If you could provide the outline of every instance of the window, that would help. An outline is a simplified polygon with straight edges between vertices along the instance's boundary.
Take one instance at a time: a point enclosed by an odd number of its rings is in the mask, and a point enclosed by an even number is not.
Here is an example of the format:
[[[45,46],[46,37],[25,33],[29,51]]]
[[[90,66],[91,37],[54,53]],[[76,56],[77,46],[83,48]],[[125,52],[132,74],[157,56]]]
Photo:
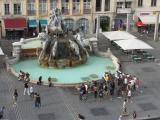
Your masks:
[[[86,13],[86,14],[91,12],[91,5],[90,0],[84,0],[83,7],[83,12]]]
[[[50,10],[55,9],[57,6],[57,4],[56,0],[50,0]]]
[[[14,13],[15,15],[20,14],[21,14],[21,4],[20,3],[16,3],[15,5],[14,3]]]
[[[66,14],[65,15],[69,14],[69,2],[68,4],[69,0],[62,0],[62,14]]]
[[[142,7],[143,5],[143,0],[138,0],[138,7]]]
[[[71,30],[73,30],[74,26],[74,21],[71,19],[65,19],[64,22],[65,28],[70,31]]]
[[[131,8],[132,2],[126,2],[125,4],[125,8]]]
[[[122,8],[123,4],[123,2],[117,2],[117,8]]]
[[[101,0],[96,0],[96,11],[101,11]]]
[[[9,15],[10,13],[9,8],[9,4],[4,4],[4,7],[5,11],[4,9],[5,15]]]
[[[39,13],[42,14],[46,14],[46,0],[40,0],[39,5]]]
[[[105,11],[110,11],[110,0],[105,0]]]
[[[28,0],[28,4],[27,2],[28,8],[27,9],[28,15],[35,15],[36,11],[35,10],[35,3],[34,5],[35,1],[36,0]]]
[[[84,0],[84,9],[90,9],[91,6],[89,5],[91,5],[90,0]]]
[[[77,29],[79,29],[87,33],[89,29],[89,20],[84,18],[80,19],[77,21]]]
[[[77,14],[80,13],[80,0],[73,0],[73,7],[72,11],[73,9],[73,14]]]
[[[156,6],[157,0],[151,0],[151,6]]]

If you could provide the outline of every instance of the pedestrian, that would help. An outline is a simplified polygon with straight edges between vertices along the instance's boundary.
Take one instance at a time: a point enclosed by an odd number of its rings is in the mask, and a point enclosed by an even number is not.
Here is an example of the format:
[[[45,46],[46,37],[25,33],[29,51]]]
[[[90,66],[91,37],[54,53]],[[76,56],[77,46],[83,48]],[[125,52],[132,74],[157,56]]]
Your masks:
[[[136,111],[133,111],[133,115],[132,113],[133,119],[136,119],[137,115]]]
[[[34,94],[35,106],[35,107],[39,106],[37,104],[37,95],[39,94],[35,93]]]
[[[26,91],[28,95],[30,95],[28,83],[29,82],[25,82],[24,85],[24,95],[26,95]]]
[[[13,97],[14,101],[14,105],[18,104],[17,103],[18,95],[17,89],[15,89],[14,92]]]
[[[1,120],[4,116],[4,111],[5,107],[3,106],[0,110],[0,118]]]
[[[39,94],[37,94],[36,100],[38,109],[40,106],[41,108],[41,99]]]
[[[122,116],[127,116],[128,115],[127,108],[127,99],[125,99],[123,103],[122,112]]]
[[[78,114],[77,118],[79,118],[76,120],[85,120],[85,117],[83,115],[79,114]]]
[[[120,115],[118,119],[118,120],[122,120],[122,115]]]
[[[94,86],[94,97],[96,100],[98,93],[97,86]]]
[[[41,98],[39,94],[36,94],[35,99],[35,107],[39,107],[37,108],[41,107]]]
[[[129,89],[127,94],[128,102],[130,102],[128,101],[132,102],[131,99],[131,89]]]
[[[99,92],[99,94],[100,102],[103,97],[103,89],[100,89]]]
[[[50,76],[48,79],[48,86],[51,87],[53,86],[52,80]]]
[[[42,76],[40,76],[37,82],[37,85],[42,85]]]
[[[29,89],[30,93],[30,95],[33,99],[34,95],[34,92],[33,85],[31,85]]]

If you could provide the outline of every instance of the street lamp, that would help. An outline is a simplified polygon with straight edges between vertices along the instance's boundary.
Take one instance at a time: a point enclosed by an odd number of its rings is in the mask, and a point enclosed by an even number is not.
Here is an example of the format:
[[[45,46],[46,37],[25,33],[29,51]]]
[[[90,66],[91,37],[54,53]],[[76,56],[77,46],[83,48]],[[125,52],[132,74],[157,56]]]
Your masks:
[[[159,19],[160,11],[155,12],[157,13],[156,16],[155,26],[154,35],[154,40],[157,41],[158,39],[158,35],[159,23]]]

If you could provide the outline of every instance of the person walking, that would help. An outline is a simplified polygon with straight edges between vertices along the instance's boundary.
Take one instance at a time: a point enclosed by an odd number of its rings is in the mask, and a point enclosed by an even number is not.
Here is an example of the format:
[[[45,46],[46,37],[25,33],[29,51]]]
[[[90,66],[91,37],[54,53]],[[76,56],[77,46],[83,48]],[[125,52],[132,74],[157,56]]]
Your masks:
[[[125,99],[123,103],[122,110],[122,116],[127,116],[128,115],[127,108],[127,99]]]
[[[3,119],[4,115],[4,111],[5,107],[3,106],[0,110],[0,119]]]
[[[137,118],[137,114],[136,111],[133,111],[133,115],[132,113],[133,119],[135,119]]]
[[[31,85],[29,89],[30,93],[30,95],[33,99],[34,95],[34,92],[33,85]]]
[[[132,104],[131,95],[132,97],[131,90],[131,89],[129,89],[127,94],[128,102],[131,102]]]
[[[28,95],[30,95],[28,83],[26,81],[24,84],[24,95],[26,95],[26,91]]]
[[[14,101],[14,105],[18,104],[17,103],[18,95],[17,89],[15,89],[14,92],[13,97]]]
[[[83,115],[79,114],[78,113],[77,120],[85,120],[85,117]]]
[[[39,106],[37,104],[37,95],[39,94],[35,93],[34,94],[35,107]]]
[[[41,99],[39,94],[37,94],[36,100],[38,109],[40,106],[41,108]]]
[[[96,99],[98,94],[98,90],[97,86],[94,86],[94,98]]]

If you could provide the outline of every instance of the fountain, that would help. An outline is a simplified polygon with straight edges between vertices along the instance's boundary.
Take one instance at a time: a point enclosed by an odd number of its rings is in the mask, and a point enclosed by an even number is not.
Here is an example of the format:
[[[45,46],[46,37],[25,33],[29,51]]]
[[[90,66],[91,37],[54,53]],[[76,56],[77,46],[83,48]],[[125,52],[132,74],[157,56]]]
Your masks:
[[[111,52],[107,54],[106,53],[102,54],[97,51],[97,41],[95,38],[89,39],[85,39],[82,33],[80,32],[73,34],[75,32],[70,31],[64,26],[60,10],[57,8],[51,11],[49,21],[44,32],[39,33],[38,37],[26,39],[22,39],[18,42],[13,43],[13,55],[14,59],[10,60],[11,66],[11,71],[15,76],[21,70],[30,73],[30,77],[32,82],[37,81],[39,76],[42,76],[43,80],[47,82],[49,76],[57,80],[56,84],[72,84],[79,83],[90,80],[97,80],[101,78],[105,71],[109,71],[114,72],[117,68],[116,61],[118,60],[113,60],[114,57]],[[98,55],[89,54],[93,51]],[[109,70],[112,66],[113,69]]]

